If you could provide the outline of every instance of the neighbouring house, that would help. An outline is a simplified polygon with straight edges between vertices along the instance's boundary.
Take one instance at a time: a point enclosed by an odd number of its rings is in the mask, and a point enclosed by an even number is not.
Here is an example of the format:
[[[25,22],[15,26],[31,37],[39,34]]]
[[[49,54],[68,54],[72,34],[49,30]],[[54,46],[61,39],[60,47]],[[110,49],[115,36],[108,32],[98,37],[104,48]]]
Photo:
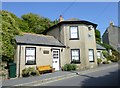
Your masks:
[[[60,16],[60,21],[58,24],[54,25],[44,32],[45,35],[33,34],[29,33],[25,33],[21,36],[17,36],[15,37],[17,45],[16,54],[16,58],[15,62],[17,63],[17,75],[18,77],[21,76],[22,70],[27,67],[34,66],[34,67],[38,66],[51,65],[57,72],[57,70],[61,70],[61,67],[68,63],[73,63],[77,65],[78,67],[78,69],[88,68],[92,68],[97,66],[97,55],[95,35],[95,30],[97,26],[98,25],[91,22],[77,19],[75,19],[63,20],[62,16]]]
[[[63,44],[66,46],[65,49],[65,58],[62,60],[64,60],[61,65],[63,66],[64,64],[69,63],[73,63],[77,65],[78,65],[79,69],[88,68],[92,68],[96,66],[97,66],[97,57],[95,34],[95,30],[97,26],[97,24],[92,23],[88,21],[81,20],[74,18],[68,19],[70,20],[64,20],[61,15],[59,21],[61,21],[57,24],[51,27],[43,33],[45,34],[53,36]]]
[[[111,45],[115,50],[116,50],[120,52],[120,27],[114,25],[113,22],[112,23],[111,21],[109,26],[104,33],[102,37],[103,44],[104,43]]]
[[[107,49],[98,44],[96,44],[97,50],[97,58],[102,59],[104,59],[104,57],[102,53],[102,51],[106,50]]]
[[[15,61],[17,65],[17,69],[16,74],[17,72],[17,77],[20,77],[22,73],[22,70],[27,67],[31,67],[31,66],[36,68],[36,66],[50,65],[51,66],[56,70],[60,70],[61,66],[61,63],[62,65],[64,59],[65,59],[64,55],[65,50],[64,48],[65,46],[52,36],[36,34],[26,33],[25,33],[21,36],[17,36],[15,37],[17,45],[16,53],[16,57]]]

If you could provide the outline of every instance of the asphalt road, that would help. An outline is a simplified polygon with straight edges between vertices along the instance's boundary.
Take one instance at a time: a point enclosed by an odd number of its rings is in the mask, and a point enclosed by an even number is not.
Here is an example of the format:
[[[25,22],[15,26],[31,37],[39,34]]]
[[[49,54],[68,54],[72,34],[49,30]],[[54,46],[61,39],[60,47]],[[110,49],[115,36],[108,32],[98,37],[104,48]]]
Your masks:
[[[69,77],[65,79],[60,79],[44,83],[45,84],[36,84],[36,86],[118,86],[118,81],[119,83],[118,78],[118,65],[116,64],[117,65],[112,65],[108,67],[105,67],[101,69],[99,68],[96,70],[91,71],[84,73],[79,73],[79,74],[72,77]]]

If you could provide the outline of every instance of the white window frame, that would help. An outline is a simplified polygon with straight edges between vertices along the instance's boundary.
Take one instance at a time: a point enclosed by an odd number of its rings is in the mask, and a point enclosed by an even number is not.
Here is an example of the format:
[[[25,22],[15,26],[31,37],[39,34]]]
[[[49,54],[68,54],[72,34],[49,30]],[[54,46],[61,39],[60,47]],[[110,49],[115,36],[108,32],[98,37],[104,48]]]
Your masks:
[[[80,49],[71,49],[71,62],[74,63],[80,63]],[[75,62],[73,61],[76,60]]]
[[[28,65],[35,65],[36,63],[36,48],[34,47],[26,47],[25,52],[25,64]],[[28,63],[31,61],[32,63]],[[32,61],[33,61],[34,62],[32,62]]]
[[[78,26],[70,26],[70,39],[79,39]]]
[[[101,58],[101,52],[99,51],[97,51],[97,58]]]
[[[94,62],[94,49],[89,49],[89,62]],[[92,52],[92,53],[91,54],[91,52]]]

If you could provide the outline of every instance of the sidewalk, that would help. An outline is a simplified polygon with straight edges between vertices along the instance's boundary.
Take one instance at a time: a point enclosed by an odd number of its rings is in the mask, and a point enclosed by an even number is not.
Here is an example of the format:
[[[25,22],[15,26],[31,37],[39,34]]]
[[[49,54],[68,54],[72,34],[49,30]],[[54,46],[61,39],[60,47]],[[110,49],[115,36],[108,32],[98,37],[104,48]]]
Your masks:
[[[92,69],[83,70],[79,71],[69,71],[71,72],[64,71],[60,71],[52,73],[45,74],[38,76],[31,77],[25,78],[11,79],[7,80],[3,80],[2,85],[3,86],[32,86],[37,83],[42,83],[47,82],[53,80],[64,78],[71,77],[77,75],[76,73],[80,74],[84,74],[93,72],[104,69],[106,66],[106,68],[110,68],[111,66],[118,65],[118,63],[113,63],[109,64],[104,64]]]
[[[38,76],[29,77],[25,78],[11,79],[7,80],[3,80],[2,85],[3,86],[31,86],[27,84],[32,84],[39,81],[40,83],[40,81],[43,82],[51,80],[58,78],[64,77],[68,75],[68,76],[72,75],[76,74],[75,73],[64,71],[57,71],[57,72],[45,74]]]

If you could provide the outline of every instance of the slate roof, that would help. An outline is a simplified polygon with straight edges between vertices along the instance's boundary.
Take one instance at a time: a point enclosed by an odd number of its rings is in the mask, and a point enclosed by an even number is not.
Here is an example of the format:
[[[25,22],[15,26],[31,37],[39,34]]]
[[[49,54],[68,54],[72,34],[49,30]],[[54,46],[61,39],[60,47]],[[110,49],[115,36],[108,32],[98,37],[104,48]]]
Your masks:
[[[107,49],[98,44],[96,44],[97,51],[98,50],[104,50]]]
[[[24,35],[18,36],[19,35],[15,36],[16,43],[18,44],[22,44],[35,45],[49,46],[54,46],[65,47],[65,46],[52,36],[44,35],[37,34],[27,33],[22,34]]]
[[[80,19],[76,18],[71,18],[67,20],[65,21],[80,21]]]
[[[63,24],[80,24],[93,25],[94,28],[98,27],[96,26],[98,25],[91,22],[83,20],[80,20],[76,18],[71,18],[67,20],[65,20],[60,22],[55,25],[52,26],[43,32],[43,34],[45,34],[49,31],[53,29],[62,25]]]

